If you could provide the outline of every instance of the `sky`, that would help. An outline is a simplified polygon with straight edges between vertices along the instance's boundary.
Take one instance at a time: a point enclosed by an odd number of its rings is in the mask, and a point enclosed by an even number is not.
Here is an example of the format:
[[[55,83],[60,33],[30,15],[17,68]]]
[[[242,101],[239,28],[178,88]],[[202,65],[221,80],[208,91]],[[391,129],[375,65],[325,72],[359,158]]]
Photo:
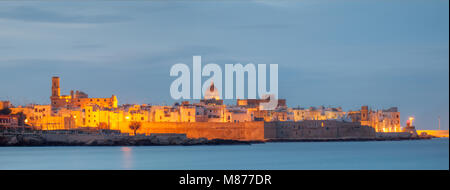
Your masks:
[[[185,63],[192,69],[192,55],[202,55],[202,64],[213,63],[219,64],[223,69],[225,64],[278,64],[279,98],[286,98],[289,107],[340,106],[345,110],[358,110],[362,104],[374,109],[386,109],[395,105],[400,110],[402,126],[409,116],[415,116],[415,126],[420,129],[437,129],[440,115],[442,129],[448,129],[449,123],[449,0],[419,0],[403,1],[398,0],[334,1],[294,0],[288,1],[210,1],[174,2],[152,1],[0,1],[0,100],[10,100],[14,105],[37,104],[49,104],[51,76],[60,76],[62,94],[69,94],[71,89],[85,91],[91,97],[109,97],[113,94],[118,96],[119,104],[173,104],[169,89],[175,78],[169,76],[170,68],[177,63]]]

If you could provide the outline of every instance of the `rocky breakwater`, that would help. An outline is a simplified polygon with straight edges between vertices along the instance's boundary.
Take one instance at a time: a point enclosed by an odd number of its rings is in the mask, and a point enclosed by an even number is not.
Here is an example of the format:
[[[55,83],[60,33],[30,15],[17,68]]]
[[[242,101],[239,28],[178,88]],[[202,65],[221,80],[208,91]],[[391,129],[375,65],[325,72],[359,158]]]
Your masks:
[[[233,140],[213,139],[209,140],[205,138],[187,138],[185,134],[154,134],[147,136],[109,135],[89,134],[10,134],[6,135],[0,135],[0,146],[135,146],[158,145],[225,145],[242,144],[261,143],[254,141],[243,141]]]
[[[376,135],[376,140],[380,141],[389,140],[416,140],[431,139],[431,136],[423,135],[417,135],[417,133],[413,132],[377,132]]]

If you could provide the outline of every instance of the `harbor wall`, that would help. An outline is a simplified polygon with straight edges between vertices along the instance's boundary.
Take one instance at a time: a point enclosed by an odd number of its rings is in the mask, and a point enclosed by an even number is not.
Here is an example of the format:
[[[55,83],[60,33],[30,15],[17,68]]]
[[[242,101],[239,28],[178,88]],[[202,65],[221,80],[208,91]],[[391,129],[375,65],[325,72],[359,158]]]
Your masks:
[[[278,140],[315,140],[328,139],[332,140],[341,139],[343,140],[348,139],[373,139],[377,136],[374,128],[367,126],[363,126],[358,123],[350,122],[346,122],[330,120],[307,120],[309,121],[293,122],[269,122],[265,123],[265,139]]]
[[[260,140],[295,139],[301,140],[316,139],[372,139],[376,137],[376,132],[372,127],[362,126],[358,123],[327,120],[322,121],[318,120],[313,120],[309,121],[303,121],[295,122],[291,121],[277,122],[265,122],[261,121],[255,122],[226,123],[220,122],[215,123],[209,122],[145,122],[136,133],[149,135],[153,133],[183,133],[189,138],[225,139],[236,140]],[[134,133],[131,129],[125,128],[120,130],[124,133]]]
[[[239,140],[264,140],[264,122],[246,122],[234,123],[212,122],[144,122],[139,130],[137,130],[137,133],[149,135],[153,133],[182,133],[186,134],[187,138],[199,138],[216,139]],[[133,133],[133,131],[126,128],[120,131],[128,133]]]

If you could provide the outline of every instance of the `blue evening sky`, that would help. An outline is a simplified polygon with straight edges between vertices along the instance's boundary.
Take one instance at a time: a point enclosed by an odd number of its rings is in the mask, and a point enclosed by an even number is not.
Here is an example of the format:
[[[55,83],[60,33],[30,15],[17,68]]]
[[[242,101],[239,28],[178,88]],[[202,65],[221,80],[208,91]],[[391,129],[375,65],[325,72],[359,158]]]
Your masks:
[[[279,63],[279,98],[286,98],[289,106],[342,106],[344,110],[357,109],[362,105],[368,105],[375,110],[398,105],[402,119],[402,126],[408,116],[415,116],[417,128],[436,129],[439,114],[442,118],[441,127],[448,130],[449,116],[449,0],[402,1],[396,0],[336,1],[299,0],[295,1],[230,1],[226,2],[212,1],[177,2],[167,3],[163,1],[0,1],[0,100],[11,100],[16,106],[30,103],[49,104],[51,75],[61,76],[62,94],[69,94],[71,89],[85,91],[92,97],[109,97],[113,94],[117,95],[120,104],[131,103],[171,104],[175,101],[170,98],[169,87],[174,78],[169,76],[170,66],[180,62],[192,66],[192,55],[202,55],[204,65],[212,62],[220,65],[240,63],[268,64]]]

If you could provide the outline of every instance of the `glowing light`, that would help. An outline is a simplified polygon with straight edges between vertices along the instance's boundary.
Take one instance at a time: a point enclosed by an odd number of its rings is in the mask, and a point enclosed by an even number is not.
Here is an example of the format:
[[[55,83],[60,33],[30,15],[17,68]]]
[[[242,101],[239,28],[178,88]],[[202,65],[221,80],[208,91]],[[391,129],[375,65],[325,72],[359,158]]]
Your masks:
[[[128,116],[126,116],[125,119],[128,120],[131,118]]]
[[[76,119],[76,115],[75,115],[72,117]]]
[[[28,121],[28,119],[25,119],[24,122],[27,123]]]
[[[123,168],[128,169],[132,169],[133,165],[133,161],[132,148],[130,147],[122,147],[121,150],[123,154]]]
[[[131,150],[131,148],[129,147],[121,147],[121,151],[126,152],[132,151]]]
[[[413,122],[415,118],[413,117],[409,117],[410,124],[412,127],[413,123]]]

